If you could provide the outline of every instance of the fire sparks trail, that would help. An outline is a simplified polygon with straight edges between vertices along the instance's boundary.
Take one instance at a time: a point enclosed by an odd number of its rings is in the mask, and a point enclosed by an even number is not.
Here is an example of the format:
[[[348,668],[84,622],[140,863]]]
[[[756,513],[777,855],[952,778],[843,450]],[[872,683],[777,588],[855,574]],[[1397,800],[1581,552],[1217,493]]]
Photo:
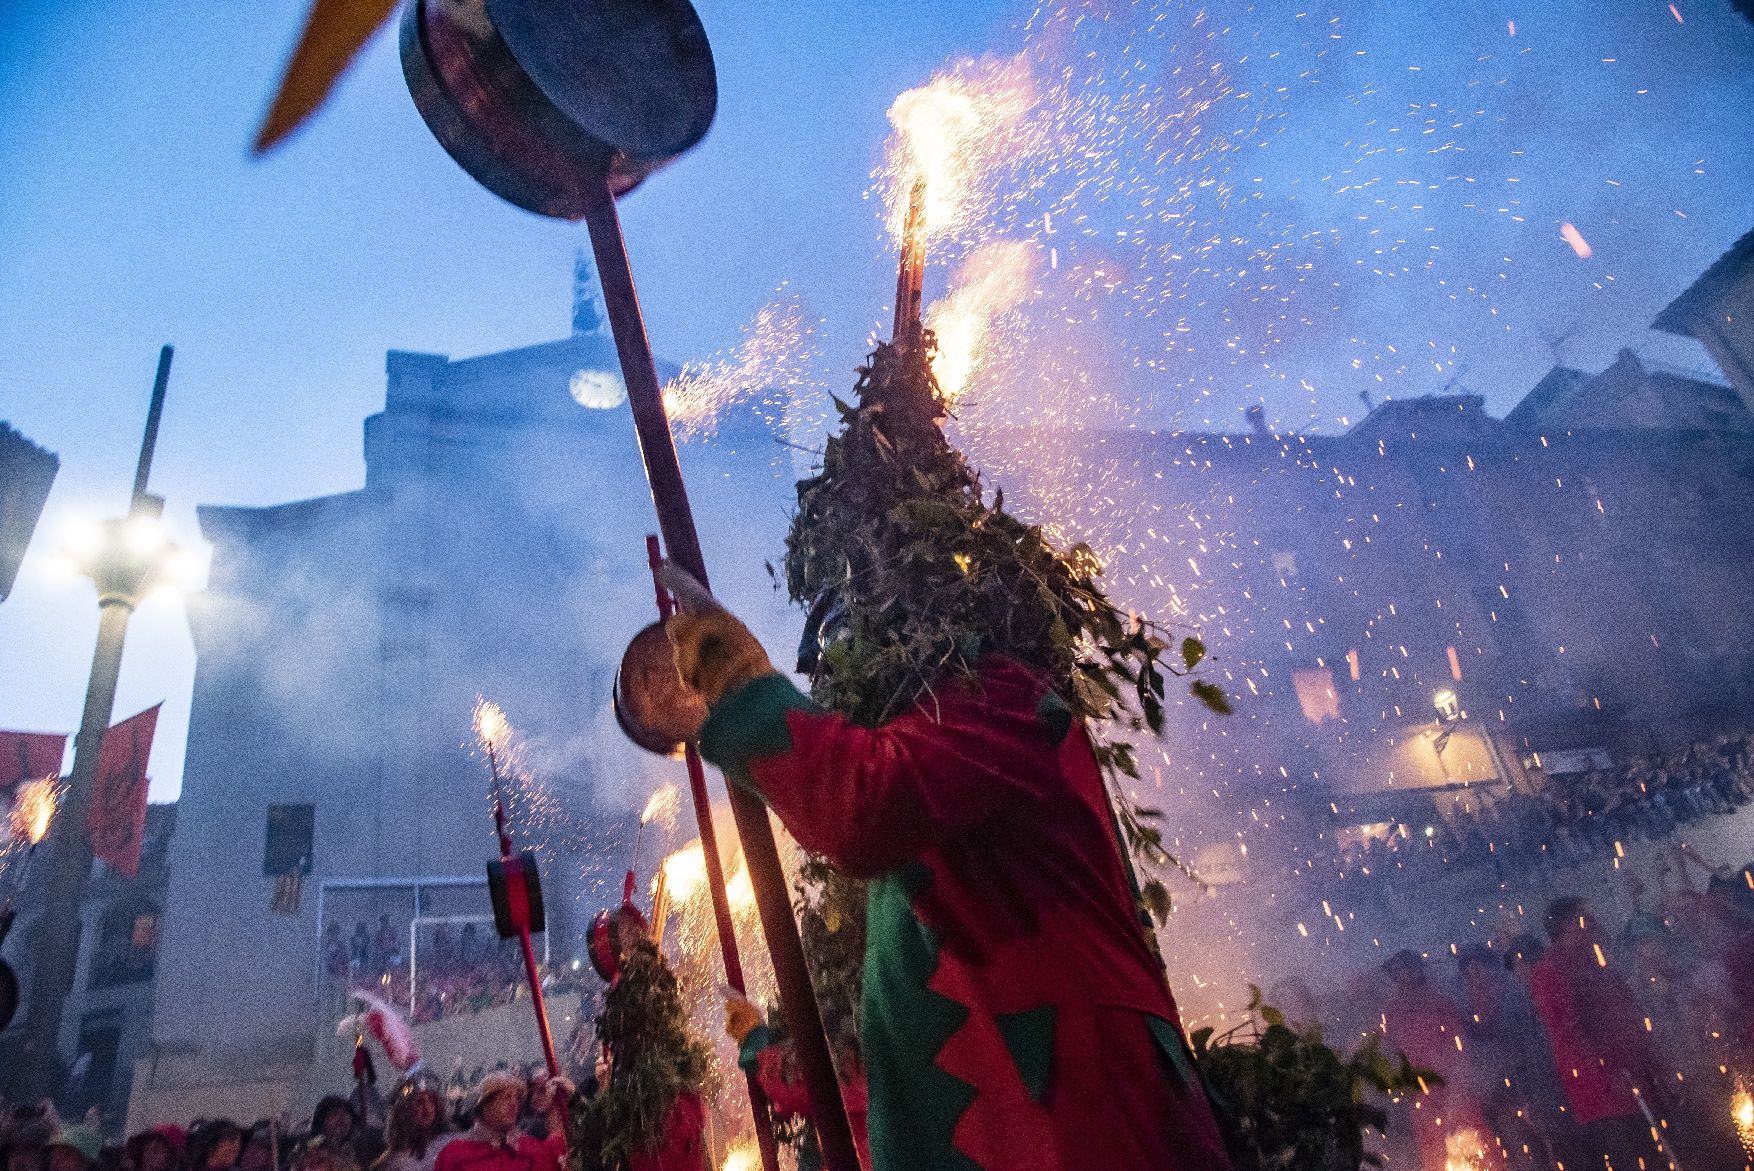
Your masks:
[[[965,62],[924,85],[901,93],[887,113],[894,132],[887,146],[881,181],[891,237],[899,239],[904,231],[910,195],[917,180],[924,180],[923,239],[936,241],[989,216],[998,193],[989,181],[1002,160],[1016,155],[1035,96],[1028,63],[1019,58],[1008,61]]]
[[[1754,1157],[1754,1096],[1743,1079],[1738,1077],[1730,1105],[1731,1119],[1744,1150],[1750,1157]]]
[[[817,321],[809,317],[796,297],[779,297],[762,306],[744,328],[743,337],[732,354],[685,364],[679,375],[664,386],[664,401],[677,436],[685,440],[715,435],[723,413],[763,393],[773,395],[758,404],[771,421],[780,422],[818,385],[815,375]]]
[[[722,1171],[755,1171],[761,1166],[759,1149],[753,1143],[737,1143],[728,1148],[722,1167]]]
[[[707,878],[706,863],[702,844],[697,840],[664,858],[662,865],[665,886],[671,903],[678,906],[689,901],[697,893],[704,891]]]
[[[640,820],[642,825],[656,823],[673,830],[680,807],[680,789],[675,783],[667,783],[654,791],[643,809]]]
[[[498,755],[506,745],[510,729],[504,711],[497,704],[483,698],[479,698],[474,709],[473,724],[478,742],[484,752],[490,751]]]

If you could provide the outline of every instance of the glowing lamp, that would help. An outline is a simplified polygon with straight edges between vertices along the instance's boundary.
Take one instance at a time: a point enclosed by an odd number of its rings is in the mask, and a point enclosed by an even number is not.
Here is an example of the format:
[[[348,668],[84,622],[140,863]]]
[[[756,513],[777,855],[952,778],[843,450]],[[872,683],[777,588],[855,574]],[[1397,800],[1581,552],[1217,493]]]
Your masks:
[[[1461,716],[1458,697],[1455,691],[1448,689],[1444,689],[1435,693],[1433,697],[1433,703],[1439,722],[1448,723],[1459,720]]]

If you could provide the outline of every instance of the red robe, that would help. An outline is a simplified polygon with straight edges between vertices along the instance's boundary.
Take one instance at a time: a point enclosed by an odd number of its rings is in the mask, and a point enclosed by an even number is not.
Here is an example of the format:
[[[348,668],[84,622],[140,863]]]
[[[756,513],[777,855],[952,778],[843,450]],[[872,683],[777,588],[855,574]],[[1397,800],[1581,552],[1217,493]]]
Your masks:
[[[911,711],[874,730],[819,710],[779,674],[763,676],[732,691],[716,705],[701,735],[701,751],[737,782],[759,793],[801,845],[853,875],[871,879],[861,1042],[868,1080],[871,1149],[877,1171],[1082,1171],[1219,1171],[1230,1166],[1183,1038],[1173,998],[1140,923],[1088,733],[1038,675],[1012,660],[989,656],[976,679],[946,679]]]
[[[566,1137],[557,1133],[542,1141],[515,1129],[502,1137],[478,1124],[470,1130],[448,1142],[439,1152],[435,1164],[435,1171],[560,1171],[566,1157]]]
[[[740,1047],[739,1065],[755,1075],[776,1114],[800,1116],[814,1123],[811,1099],[801,1080],[788,1066],[788,1045],[774,1044],[767,1026],[759,1025],[745,1038]],[[856,1071],[841,1081],[840,1088],[855,1147],[866,1168],[872,1165],[868,1131],[868,1087],[864,1075]]]
[[[1563,1086],[1575,1120],[1581,1124],[1639,1114],[1638,1100],[1632,1092],[1635,1084],[1648,1086],[1651,1062],[1639,1007],[1629,988],[1612,971],[1597,964],[1587,944],[1571,941],[1553,946],[1530,970],[1531,995],[1546,1031]]]

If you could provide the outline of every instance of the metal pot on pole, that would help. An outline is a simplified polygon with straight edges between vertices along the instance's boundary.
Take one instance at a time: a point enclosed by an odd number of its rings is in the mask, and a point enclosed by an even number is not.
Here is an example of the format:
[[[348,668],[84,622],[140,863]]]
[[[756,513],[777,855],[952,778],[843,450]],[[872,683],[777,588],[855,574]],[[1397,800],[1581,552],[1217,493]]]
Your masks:
[[[587,223],[663,544],[674,561],[704,584],[707,577],[614,202],[703,138],[717,110],[716,72],[704,30],[689,0],[413,0],[403,16],[400,41],[404,72],[417,107],[442,146],[479,183],[519,207],[542,215]],[[729,795],[758,908],[829,1171],[858,1171],[859,1165],[766,808],[757,798],[730,785]]]

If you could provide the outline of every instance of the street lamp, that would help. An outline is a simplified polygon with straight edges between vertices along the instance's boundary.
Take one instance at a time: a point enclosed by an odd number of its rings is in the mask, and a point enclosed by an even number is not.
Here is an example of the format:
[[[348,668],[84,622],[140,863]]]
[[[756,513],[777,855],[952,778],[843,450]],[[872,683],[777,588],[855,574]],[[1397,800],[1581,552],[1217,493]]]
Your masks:
[[[177,552],[162,529],[163,499],[146,491],[173,351],[168,344],[161,349],[128,515],[96,525],[70,544],[68,555],[97,586],[100,620],[82,719],[75,741],[74,760],[59,809],[42,844],[47,853],[26,897],[37,918],[29,937],[31,964],[22,1020],[13,1036],[7,1078],[13,1101],[30,1101],[53,1093],[62,1015],[74,983],[80,938],[80,914],[93,857],[87,834],[103,738],[111,719],[128,620],[146,592],[176,563]]]

